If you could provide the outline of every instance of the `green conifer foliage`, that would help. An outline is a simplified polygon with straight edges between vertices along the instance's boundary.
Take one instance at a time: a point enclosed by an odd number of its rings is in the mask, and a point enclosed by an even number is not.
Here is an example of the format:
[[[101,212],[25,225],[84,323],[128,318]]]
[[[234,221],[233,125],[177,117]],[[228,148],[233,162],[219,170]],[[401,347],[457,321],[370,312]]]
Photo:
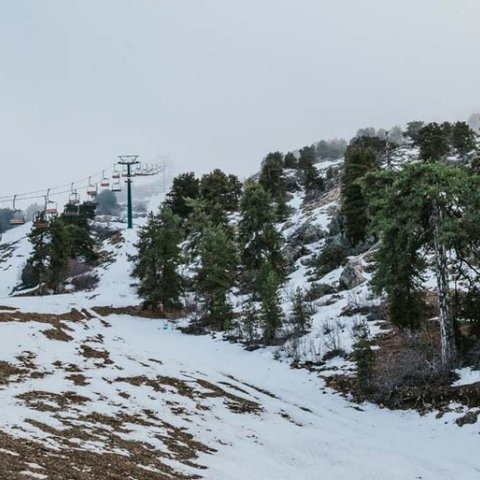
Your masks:
[[[167,195],[166,203],[174,214],[184,221],[193,212],[187,201],[189,199],[195,199],[199,197],[200,188],[199,190],[200,181],[194,176],[196,175],[192,172],[177,175],[173,180],[172,186],[170,191]]]
[[[310,196],[317,194],[323,191],[325,187],[323,178],[319,174],[315,166],[315,146],[306,146],[300,150],[300,157],[298,162],[298,166],[301,177],[301,182],[305,189],[307,195]]]
[[[263,161],[260,175],[259,182],[266,191],[269,192],[272,199],[276,205],[277,214],[280,219],[284,218],[287,212],[286,197],[286,190],[283,172],[284,165],[283,154],[279,152],[275,152],[267,155]]]
[[[345,171],[342,184],[342,203],[341,212],[344,218],[344,232],[346,237],[352,246],[355,246],[366,239],[368,220],[367,207],[361,187],[358,182],[365,174],[376,167],[379,162],[379,155],[384,147],[381,140],[376,137],[360,137],[353,140],[347,149],[345,156]]]
[[[275,228],[274,223],[275,217],[275,213],[270,196],[259,183],[251,181],[246,183],[243,195],[241,199],[240,206],[241,218],[239,224],[239,240],[241,251],[241,257],[242,263],[245,269],[250,272],[258,272],[264,261],[268,261],[273,267],[279,276],[282,276],[284,271],[284,261],[281,250],[282,248],[282,238]]]
[[[232,317],[232,308],[228,299],[228,295],[235,283],[238,264],[238,258],[236,246],[229,233],[221,224],[204,227],[199,244],[199,265],[197,269],[196,284],[196,289],[203,301],[206,314],[205,319],[210,326],[224,330],[229,327]]]
[[[137,244],[138,253],[134,258],[135,264],[133,275],[139,279],[138,292],[143,299],[145,308],[156,309],[160,307],[167,311],[171,311],[180,307],[179,297],[182,291],[182,278],[178,271],[178,266],[180,262],[180,251],[179,244],[181,240],[181,233],[179,225],[179,219],[166,204],[157,215],[150,214],[147,224],[139,231],[139,240]]]
[[[455,322],[449,283],[450,276],[468,279],[470,266],[480,264],[479,251],[480,239],[477,226],[480,222],[480,177],[462,168],[441,163],[418,163],[404,166],[402,170],[393,175],[388,172],[371,173],[363,182],[372,215],[372,227],[379,235],[381,244],[376,260],[374,283],[378,290],[385,290],[389,296],[391,317],[396,323],[405,327],[416,327],[423,316],[420,281],[425,268],[424,253],[431,253],[437,285],[442,345],[442,359],[444,366],[449,367],[455,363],[456,355]]]
[[[260,318],[263,328],[263,339],[265,344],[269,345],[275,343],[279,331],[283,323],[283,314],[281,306],[281,301],[280,292],[281,280],[274,268],[267,260],[262,266],[259,275],[258,290],[261,304],[260,311]]]

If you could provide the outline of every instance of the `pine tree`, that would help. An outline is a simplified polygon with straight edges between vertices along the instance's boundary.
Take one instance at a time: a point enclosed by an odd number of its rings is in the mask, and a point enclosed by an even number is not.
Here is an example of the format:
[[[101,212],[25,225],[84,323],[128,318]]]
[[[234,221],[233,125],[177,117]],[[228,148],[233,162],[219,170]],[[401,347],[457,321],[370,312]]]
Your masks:
[[[284,161],[284,168],[287,169],[297,169],[298,167],[298,161],[296,157],[292,152],[288,152],[285,156]]]
[[[457,122],[453,125],[451,138],[452,140],[452,144],[457,154],[464,158],[470,153],[476,150],[476,135],[475,133],[466,122]]]
[[[456,280],[468,278],[468,271],[472,264],[480,264],[478,225],[480,221],[480,177],[461,168],[440,163],[408,164],[392,178],[385,182],[385,172],[379,172],[369,175],[366,180],[368,186],[381,185],[378,189],[366,189],[373,217],[372,226],[378,231],[382,243],[377,258],[375,277],[378,286],[385,290],[393,301],[390,306],[398,311],[412,309],[419,319],[421,314],[419,281],[426,265],[420,258],[420,253],[432,253],[437,284],[440,322],[442,363],[447,367],[454,365],[456,360],[456,329],[449,282],[450,275],[454,273]],[[417,323],[417,319],[412,315],[411,324]]]
[[[281,284],[281,280],[272,265],[267,261],[262,264],[259,276],[258,289],[261,304],[260,313],[260,319],[264,330],[263,337],[264,343],[268,345],[272,344],[276,341],[278,332],[282,325],[283,321],[283,314],[281,306],[281,301],[279,289]]]
[[[241,325],[243,336],[248,345],[253,345],[257,344],[260,339],[258,332],[260,322],[259,317],[259,313],[252,296],[250,297],[247,302],[244,303],[243,308],[241,319]]]
[[[361,187],[358,182],[367,172],[375,168],[379,162],[379,154],[383,150],[384,146],[383,142],[376,137],[360,137],[353,140],[347,149],[345,156],[345,171],[342,182],[342,202],[341,213],[344,218],[344,223],[345,235],[352,246],[356,246],[366,239],[368,220],[367,207]]]
[[[50,242],[48,248],[49,256],[46,283],[47,287],[52,289],[56,293],[58,292],[61,285],[68,273],[69,262],[71,257],[71,238],[67,232],[67,228],[61,218],[53,220],[50,226]]]
[[[219,206],[224,210],[228,212],[237,210],[238,204],[238,200],[241,189],[241,185],[237,177],[233,175],[227,176],[224,172],[219,169],[216,169],[211,172],[202,176],[200,183],[200,197],[210,205],[215,205]]]
[[[178,216],[182,220],[186,220],[192,212],[192,210],[187,201],[187,199],[195,199],[199,197],[200,191],[199,184],[200,186],[200,182],[192,171],[188,173],[184,173],[179,175],[174,178],[170,192],[167,194],[166,203],[174,214]]]
[[[370,334],[368,326],[366,323],[362,322],[354,326],[353,333],[354,338],[353,351],[353,357],[357,364],[357,377],[356,382],[358,391],[362,393],[370,393],[372,389],[372,380],[374,357],[371,347]]]
[[[22,276],[23,283],[29,287],[39,285],[41,289],[45,283],[47,276],[50,249],[49,246],[50,236],[49,229],[34,227],[28,236],[29,240],[32,245],[32,253],[27,261],[27,265]]]
[[[95,205],[85,201],[79,208],[79,215],[67,215],[63,214],[58,218],[63,224],[70,243],[70,258],[89,263],[93,262],[98,259],[98,255],[96,251],[96,242],[92,234],[90,222],[95,216]]]
[[[422,127],[418,133],[417,143],[420,148],[420,158],[425,161],[441,161],[450,153],[451,147],[450,143],[451,137],[452,125],[446,122],[441,125],[434,122]]]
[[[410,138],[413,142],[415,145],[418,141],[419,137],[419,133],[425,124],[423,121],[412,121],[407,124],[406,130],[405,132],[405,136]]]
[[[241,218],[239,224],[239,239],[242,263],[246,270],[252,273],[258,272],[264,261],[268,261],[273,267],[278,275],[282,277],[284,273],[284,261],[281,250],[282,248],[282,238],[275,228],[274,223],[275,215],[270,196],[259,183],[251,181],[246,183],[240,206]]]
[[[305,333],[311,324],[311,310],[309,306],[305,300],[305,295],[302,289],[299,286],[295,291],[292,303],[292,320],[296,331],[300,333]]]
[[[286,198],[286,190],[283,172],[283,154],[280,152],[274,152],[267,155],[263,161],[260,175],[259,182],[266,191],[270,193],[271,198],[275,202],[278,218],[281,219],[285,217],[287,211]]]
[[[139,240],[137,244],[138,253],[134,258],[135,264],[133,275],[139,279],[138,293],[144,300],[145,308],[156,309],[162,307],[166,312],[179,308],[180,304],[179,299],[182,289],[182,279],[178,271],[178,266],[180,262],[180,251],[181,231],[179,225],[179,219],[168,206],[164,205],[160,212],[156,215],[150,214],[147,224],[139,231]]]
[[[323,178],[319,174],[315,166],[315,147],[313,146],[306,146],[300,150],[300,157],[298,162],[299,170],[301,177],[301,182],[305,189],[307,195],[310,196],[317,194],[323,191],[325,187]]]
[[[206,313],[206,320],[210,326],[222,329],[227,329],[232,318],[232,308],[228,300],[228,294],[235,284],[238,262],[236,246],[233,241],[230,234],[220,225],[214,225],[205,227],[202,233],[199,246],[199,265],[197,269],[196,284],[196,289],[203,301]]]

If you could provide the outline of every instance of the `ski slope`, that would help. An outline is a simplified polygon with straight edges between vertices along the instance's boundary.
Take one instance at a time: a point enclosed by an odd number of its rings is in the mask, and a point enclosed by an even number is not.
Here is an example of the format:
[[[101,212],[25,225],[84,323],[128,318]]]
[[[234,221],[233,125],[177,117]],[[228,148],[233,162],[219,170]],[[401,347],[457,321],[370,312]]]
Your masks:
[[[186,335],[176,330],[174,321],[115,314],[109,315],[95,307],[124,307],[139,303],[129,273],[128,255],[134,252],[135,231],[123,231],[123,242],[103,245],[112,254],[113,262],[99,270],[100,282],[95,291],[42,297],[10,296],[29,251],[26,226],[9,231],[2,240],[16,247],[5,257],[0,270],[0,449],[0,478],[96,478],[169,479],[181,478],[277,480],[307,479],[364,480],[475,480],[480,478],[479,425],[456,426],[453,412],[439,420],[433,415],[421,416],[415,412],[393,412],[370,405],[359,406],[328,389],[319,375],[289,368],[288,363],[274,360],[270,348],[247,353],[240,345],[225,342],[219,337]],[[293,281],[302,282],[298,274]]]

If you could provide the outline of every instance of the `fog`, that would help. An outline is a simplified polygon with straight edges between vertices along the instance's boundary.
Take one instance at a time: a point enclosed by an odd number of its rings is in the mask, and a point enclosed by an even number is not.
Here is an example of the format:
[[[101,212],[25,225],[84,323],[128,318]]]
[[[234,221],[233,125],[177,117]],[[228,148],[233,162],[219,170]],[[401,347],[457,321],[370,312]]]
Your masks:
[[[351,137],[359,127],[388,127],[416,119],[431,121],[465,119],[474,111],[479,111],[480,65],[478,61],[480,10],[479,0],[341,0],[335,1],[297,0],[0,0],[0,101],[1,155],[0,196],[45,188],[87,176],[113,164],[119,154],[134,153],[150,163],[160,155],[168,155],[176,171],[192,170],[201,173],[216,167],[244,176],[254,172],[263,156],[270,151],[294,149],[326,137]]]

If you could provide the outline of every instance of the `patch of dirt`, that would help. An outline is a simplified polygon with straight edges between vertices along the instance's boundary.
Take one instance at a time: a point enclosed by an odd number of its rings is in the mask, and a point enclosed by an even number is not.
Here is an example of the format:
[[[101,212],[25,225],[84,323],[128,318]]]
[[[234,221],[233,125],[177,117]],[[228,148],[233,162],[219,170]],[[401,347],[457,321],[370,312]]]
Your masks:
[[[21,368],[4,361],[0,361],[0,385],[5,385],[11,382],[11,377],[13,377],[28,373],[28,369]]]
[[[143,309],[141,305],[135,305],[133,306],[118,307],[108,306],[97,306],[92,308],[93,311],[99,315],[104,316],[115,315],[127,315],[137,317],[155,319],[165,319],[172,320],[184,318],[189,314],[186,310],[181,310],[174,312],[166,312],[162,309],[154,310]]]
[[[110,358],[109,352],[105,350],[97,350],[87,345],[81,345],[80,347],[81,351],[81,355],[85,357],[85,358],[102,359],[104,365],[110,365],[114,363]]]
[[[98,440],[98,436],[102,434],[111,437],[111,445],[123,449],[127,454],[112,453],[108,452],[98,453],[85,448],[81,448],[75,440],[80,432],[79,427],[72,427],[65,431],[61,430],[49,429],[56,439],[62,439],[63,443],[60,448],[51,448],[30,440],[15,438],[0,431],[0,478],[7,480],[24,480],[29,477],[23,472],[32,472],[32,465],[36,466],[34,472],[49,480],[186,480],[191,480],[201,478],[200,476],[185,474],[162,462],[163,458],[170,460],[173,454],[168,455],[145,443],[126,441],[106,430],[100,428],[93,432],[84,435],[86,441]],[[196,444],[187,446],[188,462],[194,463],[196,456]],[[180,436],[177,442],[179,443],[185,439]],[[42,428],[42,424],[36,423],[35,426]],[[197,464],[198,469],[203,468]]]
[[[47,338],[51,340],[55,340],[67,342],[73,340],[73,337],[69,336],[65,331],[59,328],[53,328],[46,330],[42,331],[42,335],[43,333]]]
[[[18,309],[14,307],[6,306],[4,306],[0,305],[0,311],[17,311]]]
[[[91,383],[87,381],[87,377],[86,377],[82,374],[73,374],[71,375],[66,377],[66,379],[71,380],[75,385],[80,386],[85,386],[90,384]]]
[[[114,381],[128,383],[135,386],[145,385],[150,387],[156,392],[165,392],[168,387],[173,387],[179,395],[186,397],[197,402],[197,408],[202,409],[209,409],[210,407],[201,404],[201,400],[212,398],[223,398],[226,406],[232,411],[236,413],[258,413],[262,411],[261,405],[254,401],[240,397],[224,390],[220,386],[202,379],[198,379],[187,382],[173,377],[159,376],[154,379],[149,378],[145,376],[139,376],[135,377],[119,377]],[[195,385],[201,386],[202,390],[195,389]]]
[[[63,392],[60,394],[43,391],[31,391],[18,395],[16,398],[24,401],[28,406],[30,408],[34,410],[41,411],[56,412],[65,410],[68,407],[75,404],[77,405],[81,405],[91,401],[90,398],[79,395],[74,392]]]

